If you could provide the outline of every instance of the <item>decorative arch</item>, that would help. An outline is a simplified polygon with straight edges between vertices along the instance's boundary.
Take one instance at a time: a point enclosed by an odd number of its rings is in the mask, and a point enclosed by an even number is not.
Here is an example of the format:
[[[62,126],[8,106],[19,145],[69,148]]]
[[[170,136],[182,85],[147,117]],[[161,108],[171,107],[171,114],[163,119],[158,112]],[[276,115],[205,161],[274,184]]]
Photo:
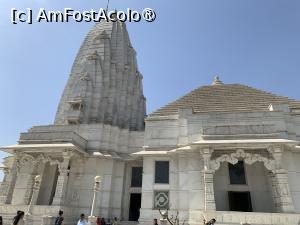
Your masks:
[[[266,168],[267,170],[272,171],[275,169],[275,160],[264,157],[262,155],[258,154],[247,153],[243,150],[239,149],[241,150],[236,150],[238,151],[234,153],[221,155],[221,156],[211,161],[210,162],[210,168],[214,170],[218,170],[222,162],[226,162],[230,163],[234,165],[237,163],[238,163],[239,159],[244,159],[244,161],[245,163],[250,165],[256,162],[262,162]]]

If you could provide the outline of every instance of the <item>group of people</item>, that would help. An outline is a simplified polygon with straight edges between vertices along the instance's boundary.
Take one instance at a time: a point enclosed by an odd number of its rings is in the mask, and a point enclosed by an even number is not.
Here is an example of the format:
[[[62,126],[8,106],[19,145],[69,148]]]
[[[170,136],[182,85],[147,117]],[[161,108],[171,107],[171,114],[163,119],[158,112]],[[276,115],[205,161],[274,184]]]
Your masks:
[[[207,223],[205,219],[204,221],[204,225],[214,225],[216,223],[216,219],[212,219],[209,221]],[[155,219],[154,218],[153,225],[158,225],[158,221],[159,220]]]
[[[24,215],[25,215],[24,211],[17,211],[17,215],[14,217],[12,225],[24,225]],[[112,222],[111,224],[109,220],[107,224],[104,218],[97,217],[96,224],[99,225],[118,225],[118,219],[115,217]],[[54,225],[63,225],[64,218],[63,215],[63,211],[60,210],[57,217],[56,217]],[[77,225],[88,225],[88,222],[85,216],[85,214],[81,214],[80,217],[80,218],[77,223]],[[204,219],[204,225],[213,225],[217,222],[216,221],[215,219],[211,219],[211,220],[207,222]],[[154,225],[158,225],[158,220],[156,219],[154,219],[153,223]],[[1,215],[0,218],[0,225],[3,225],[3,220]]]
[[[99,225],[109,225],[109,224],[113,225],[117,225],[118,223],[118,219],[115,217],[112,222],[111,224],[109,220],[107,224],[104,218],[97,217],[96,224]],[[58,214],[58,215],[55,220],[55,224],[53,225],[62,225],[64,220],[63,213],[64,212],[60,210]],[[85,214],[81,214],[79,219],[77,223],[77,225],[87,225],[88,223],[87,219],[86,218]]]

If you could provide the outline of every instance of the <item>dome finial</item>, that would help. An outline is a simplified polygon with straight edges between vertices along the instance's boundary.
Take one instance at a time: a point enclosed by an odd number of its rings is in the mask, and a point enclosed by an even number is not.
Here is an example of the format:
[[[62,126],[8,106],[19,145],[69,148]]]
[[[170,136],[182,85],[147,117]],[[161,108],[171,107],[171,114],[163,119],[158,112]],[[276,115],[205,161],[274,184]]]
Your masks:
[[[223,83],[219,78],[219,76],[216,76],[215,75],[214,80],[212,84],[213,85],[222,85]]]

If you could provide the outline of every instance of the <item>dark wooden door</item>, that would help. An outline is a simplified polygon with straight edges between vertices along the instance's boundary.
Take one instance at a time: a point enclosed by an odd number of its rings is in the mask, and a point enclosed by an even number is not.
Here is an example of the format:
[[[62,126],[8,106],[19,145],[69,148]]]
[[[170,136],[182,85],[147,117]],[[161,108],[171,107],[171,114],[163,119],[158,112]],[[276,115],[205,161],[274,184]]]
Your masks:
[[[133,193],[131,194],[130,195],[130,200],[129,217],[129,221],[138,221],[140,215],[141,201],[141,194]]]
[[[248,212],[252,212],[252,208],[251,197],[250,192],[239,192],[229,191],[228,193],[229,203],[229,207],[230,211],[237,211]]]

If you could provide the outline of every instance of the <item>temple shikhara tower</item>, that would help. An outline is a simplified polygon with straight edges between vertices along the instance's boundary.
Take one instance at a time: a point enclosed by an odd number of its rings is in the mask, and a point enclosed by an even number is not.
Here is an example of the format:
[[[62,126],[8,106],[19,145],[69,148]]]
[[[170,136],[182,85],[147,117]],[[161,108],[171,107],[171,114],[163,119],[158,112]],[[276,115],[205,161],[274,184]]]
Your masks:
[[[122,225],[136,224],[151,225],[154,218],[162,219],[158,209],[168,210],[169,215],[179,213],[179,218],[187,224],[200,225],[205,220],[216,218],[217,224],[236,225],[242,222],[254,225],[300,225],[300,102],[240,84],[225,84],[217,76],[212,83],[194,90],[177,100],[147,115],[142,84],[143,77],[137,65],[136,52],[131,44],[125,23],[117,22],[103,22],[96,24],[86,36],[75,59],[68,81],[63,92],[53,124],[33,127],[21,135],[17,144],[0,148],[11,155],[5,158],[1,167],[5,175],[0,187],[0,215],[4,218],[4,225],[10,225],[17,210],[25,210],[27,225],[51,225],[59,210],[64,210],[65,225],[74,225],[81,213],[110,219],[117,217]]]

